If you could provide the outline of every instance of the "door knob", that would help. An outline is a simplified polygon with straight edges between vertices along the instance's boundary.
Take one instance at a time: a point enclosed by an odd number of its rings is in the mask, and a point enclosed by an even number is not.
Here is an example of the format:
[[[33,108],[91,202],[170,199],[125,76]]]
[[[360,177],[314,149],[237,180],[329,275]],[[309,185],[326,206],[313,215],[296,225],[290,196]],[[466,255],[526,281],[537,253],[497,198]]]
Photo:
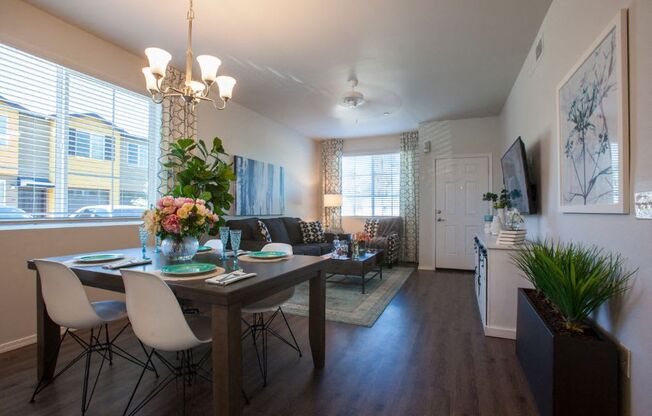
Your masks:
[[[437,218],[437,222],[441,222],[445,221],[445,219],[439,218]]]
[[[442,212],[442,211],[438,209],[437,212],[437,214],[441,214]]]

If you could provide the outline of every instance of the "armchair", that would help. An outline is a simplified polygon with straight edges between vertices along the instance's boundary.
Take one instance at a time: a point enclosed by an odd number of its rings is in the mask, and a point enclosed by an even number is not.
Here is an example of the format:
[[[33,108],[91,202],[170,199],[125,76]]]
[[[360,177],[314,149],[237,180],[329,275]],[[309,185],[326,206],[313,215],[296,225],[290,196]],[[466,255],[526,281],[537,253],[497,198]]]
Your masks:
[[[382,219],[369,218],[365,220],[364,231],[369,234],[371,238],[370,247],[384,250],[384,263],[390,267],[394,264],[398,262],[399,258],[401,239],[403,231],[403,221],[401,217],[380,218]]]

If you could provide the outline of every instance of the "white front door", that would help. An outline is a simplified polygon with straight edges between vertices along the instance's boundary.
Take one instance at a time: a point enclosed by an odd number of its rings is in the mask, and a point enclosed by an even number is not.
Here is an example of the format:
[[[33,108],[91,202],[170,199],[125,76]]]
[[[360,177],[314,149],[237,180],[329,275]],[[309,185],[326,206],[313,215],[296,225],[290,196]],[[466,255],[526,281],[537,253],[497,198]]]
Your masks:
[[[482,194],[488,192],[490,179],[489,170],[489,157],[465,157],[436,160],[435,179],[435,210],[433,219],[436,223],[435,232],[436,268],[464,269],[473,270],[474,260],[473,235],[482,231],[483,217],[487,212],[487,203],[482,200]]]

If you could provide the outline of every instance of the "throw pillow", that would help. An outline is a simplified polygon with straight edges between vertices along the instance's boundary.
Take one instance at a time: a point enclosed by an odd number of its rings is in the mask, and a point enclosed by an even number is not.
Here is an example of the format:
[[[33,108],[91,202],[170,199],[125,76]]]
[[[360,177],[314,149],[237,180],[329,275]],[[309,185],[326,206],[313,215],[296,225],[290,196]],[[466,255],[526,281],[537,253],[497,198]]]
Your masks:
[[[268,242],[272,242],[271,234],[270,233],[265,223],[260,220],[258,220],[258,225],[260,234],[261,234],[264,241]]]
[[[325,238],[323,229],[321,224],[319,220],[311,222],[301,221],[300,220],[300,224],[303,236],[303,243],[306,244],[317,243],[321,243],[325,242]]]
[[[376,236],[379,224],[379,220],[377,219],[369,218],[365,220],[364,228],[364,232],[368,234],[370,238],[374,238]]]

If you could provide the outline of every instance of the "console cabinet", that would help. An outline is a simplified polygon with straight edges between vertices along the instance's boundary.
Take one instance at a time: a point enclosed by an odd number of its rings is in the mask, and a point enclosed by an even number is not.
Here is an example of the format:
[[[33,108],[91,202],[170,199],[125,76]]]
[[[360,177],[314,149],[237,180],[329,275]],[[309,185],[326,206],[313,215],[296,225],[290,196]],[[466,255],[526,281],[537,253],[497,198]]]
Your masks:
[[[519,246],[506,246],[496,244],[496,237],[482,234],[477,234],[474,238],[475,262],[474,287],[484,332],[486,336],[512,339],[516,339],[517,299],[517,291],[518,287],[533,288],[532,284],[520,275],[519,271],[513,263],[511,257]]]

